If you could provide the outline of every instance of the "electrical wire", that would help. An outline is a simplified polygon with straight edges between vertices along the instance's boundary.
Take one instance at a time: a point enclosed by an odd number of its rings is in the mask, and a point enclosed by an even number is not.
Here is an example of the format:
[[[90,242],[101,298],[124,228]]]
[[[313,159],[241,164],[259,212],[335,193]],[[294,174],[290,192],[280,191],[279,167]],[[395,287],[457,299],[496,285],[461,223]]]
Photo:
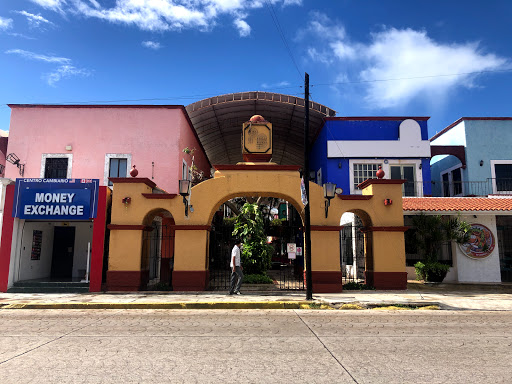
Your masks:
[[[302,80],[303,78],[303,73],[299,68],[291,50],[288,44],[285,36],[280,24],[276,13],[272,4],[269,0],[266,0],[267,8],[268,8],[275,26],[280,36],[287,51],[287,52],[291,59],[298,73],[300,79]]]

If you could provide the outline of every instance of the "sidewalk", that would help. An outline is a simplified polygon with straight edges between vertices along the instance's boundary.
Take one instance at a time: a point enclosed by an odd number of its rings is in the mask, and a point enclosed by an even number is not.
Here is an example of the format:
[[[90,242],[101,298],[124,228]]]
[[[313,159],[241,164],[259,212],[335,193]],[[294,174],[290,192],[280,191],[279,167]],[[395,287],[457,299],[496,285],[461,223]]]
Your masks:
[[[445,284],[432,285],[410,282],[406,291],[346,291],[334,294],[313,294],[313,303],[305,300],[306,291],[247,291],[242,295],[229,296],[225,291],[193,292],[154,292],[108,293],[53,294],[33,293],[0,293],[0,309],[43,309],[82,309],[86,308],[97,309],[262,309],[297,309],[310,307],[319,308],[322,304],[326,307],[338,308],[343,304],[355,304],[367,308],[392,304],[418,306],[436,305],[445,310],[479,310],[512,311],[512,285],[479,285]]]

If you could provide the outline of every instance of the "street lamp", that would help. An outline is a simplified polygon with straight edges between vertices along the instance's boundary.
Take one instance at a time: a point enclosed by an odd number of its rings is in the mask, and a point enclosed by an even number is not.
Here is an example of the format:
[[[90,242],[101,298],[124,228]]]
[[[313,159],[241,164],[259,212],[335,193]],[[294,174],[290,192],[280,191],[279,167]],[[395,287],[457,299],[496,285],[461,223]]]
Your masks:
[[[336,189],[336,184],[335,184],[328,182],[323,184],[323,194],[325,199],[325,216],[327,219],[328,215],[328,209],[330,205],[330,200],[335,197]]]
[[[183,180],[179,180],[179,194],[184,197],[183,198],[183,202],[185,206],[185,216],[189,217],[188,216],[188,202],[187,198],[190,194],[191,181],[186,179],[181,179]]]
[[[11,153],[6,156],[6,161],[12,164],[17,166],[19,170],[20,175],[23,176],[24,172],[24,165],[26,164],[21,164],[20,161],[19,157],[15,154],[13,153]]]

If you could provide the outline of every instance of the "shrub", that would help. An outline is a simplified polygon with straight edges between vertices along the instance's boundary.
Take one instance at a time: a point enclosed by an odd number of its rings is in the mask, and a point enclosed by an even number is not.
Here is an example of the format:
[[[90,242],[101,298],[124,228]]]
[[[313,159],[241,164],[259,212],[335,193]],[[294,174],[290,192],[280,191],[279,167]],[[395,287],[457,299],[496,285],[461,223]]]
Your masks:
[[[272,278],[265,274],[247,274],[249,275],[244,275],[244,277],[243,282],[247,284],[272,284],[273,282]]]
[[[431,262],[418,262],[414,265],[416,274],[418,280],[422,280],[432,282],[442,282],[450,268],[448,265],[435,261],[434,262],[430,261]]]
[[[362,283],[352,282],[350,282],[343,285],[343,290],[375,290],[375,288]]]

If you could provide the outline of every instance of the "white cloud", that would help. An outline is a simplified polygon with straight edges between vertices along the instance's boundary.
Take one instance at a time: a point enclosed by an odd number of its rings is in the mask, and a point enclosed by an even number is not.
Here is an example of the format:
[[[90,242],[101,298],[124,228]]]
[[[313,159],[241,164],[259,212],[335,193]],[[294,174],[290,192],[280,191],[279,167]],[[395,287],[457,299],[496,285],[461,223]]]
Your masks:
[[[29,0],[31,1],[47,9],[48,9],[56,11],[63,12],[63,7],[67,4],[66,0]]]
[[[264,83],[261,85],[263,89],[273,89],[282,87],[286,87],[290,86],[290,83],[287,81],[280,81],[282,82],[267,84],[269,83]]]
[[[19,49],[11,49],[4,52],[10,54],[17,54],[21,56],[32,60],[41,61],[49,63],[67,64],[71,64],[71,59],[62,57],[53,56],[49,56],[35,53]]]
[[[234,22],[234,24],[238,30],[239,32],[240,37],[246,37],[250,35],[251,29],[251,28],[248,23],[244,20],[240,19],[236,19]]]
[[[53,25],[53,23],[46,19],[42,16],[39,14],[36,15],[25,11],[21,11],[14,11],[17,13],[22,15],[26,17],[29,24],[34,27],[38,27],[42,24]]]
[[[142,44],[144,47],[149,48],[155,50],[157,50],[161,48],[162,47],[160,43],[159,42],[149,41],[143,41]]]
[[[0,137],[8,137],[9,135],[9,131],[3,130],[0,129]]]
[[[303,40],[312,37],[316,40],[321,37],[325,43],[324,48],[309,47],[305,49],[310,59],[328,65],[346,74],[352,74],[352,82],[363,82],[365,87],[365,99],[372,108],[390,108],[406,104],[415,98],[422,98],[430,102],[441,100],[460,87],[471,88],[477,86],[476,80],[480,72],[511,68],[511,61],[491,53],[484,53],[478,43],[448,44],[436,41],[430,38],[425,31],[406,29],[387,28],[371,35],[370,43],[353,42],[349,39],[343,26],[336,24],[323,14],[313,13],[307,28],[299,32],[298,39]],[[334,33],[327,33],[330,29]]]
[[[13,20],[9,18],[6,18],[0,17],[0,31],[3,30],[7,30],[11,28],[12,28]]]
[[[9,33],[7,34],[14,37],[18,37],[31,40],[36,40],[36,38],[29,36],[24,35],[19,33]]]
[[[77,68],[71,65],[62,65],[52,72],[43,76],[43,78],[47,80],[48,84],[54,87],[58,81],[75,76],[90,76],[90,71],[83,69]]]
[[[400,80],[383,82],[379,81],[370,83],[366,99],[381,108],[393,107],[407,102],[418,96],[424,95],[431,98],[442,97],[457,87],[463,87],[470,88],[474,86],[477,75],[469,73],[501,69],[507,64],[507,60],[492,54],[484,54],[479,51],[478,43],[454,44],[444,44],[436,42],[429,38],[425,32],[408,29],[402,31],[392,28],[373,35],[373,42],[367,46],[365,52],[367,63],[367,67],[360,72],[361,79],[365,81],[373,81],[385,79],[404,79]],[[462,74],[458,76],[445,76],[451,74]],[[417,79],[406,79],[413,77]]]
[[[42,75],[49,85],[54,86],[62,79],[66,79],[75,76],[88,76],[92,73],[88,70],[75,67],[72,63],[71,59],[63,57],[45,55],[19,49],[13,49],[4,52],[8,54],[16,54],[28,59],[51,64],[59,64],[52,72]]]
[[[233,23],[241,37],[250,36],[251,28],[246,20],[250,11],[267,6],[268,1],[272,4],[282,4],[282,6],[297,6],[302,4],[302,0],[117,0],[111,0],[111,5],[107,5],[97,0],[30,0],[44,7],[63,13],[84,15],[85,17],[101,19],[115,24],[130,25],[146,31],[177,31],[185,29],[198,29],[202,31],[208,31],[215,27],[222,16],[232,17]]]

